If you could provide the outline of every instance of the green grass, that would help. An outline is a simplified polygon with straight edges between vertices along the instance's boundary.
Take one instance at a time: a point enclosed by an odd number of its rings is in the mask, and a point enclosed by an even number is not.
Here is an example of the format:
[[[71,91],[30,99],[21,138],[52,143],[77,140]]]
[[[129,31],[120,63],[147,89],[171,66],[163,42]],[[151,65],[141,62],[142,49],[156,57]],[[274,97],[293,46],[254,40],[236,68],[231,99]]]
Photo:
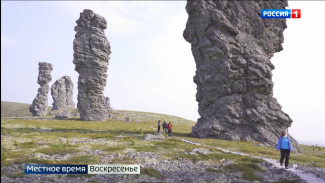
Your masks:
[[[220,147],[231,150],[275,159],[279,159],[279,152],[271,148],[267,148],[260,146],[256,142],[234,141],[211,139],[199,139],[190,136],[191,128],[195,122],[172,116],[162,114],[131,111],[116,111],[112,114],[118,118],[100,122],[80,121],[76,119],[66,120],[54,120],[52,116],[46,116],[49,120],[13,118],[1,117],[1,167],[9,166],[13,164],[83,164],[102,163],[102,157],[109,155],[114,155],[111,164],[134,164],[138,163],[136,158],[118,158],[116,155],[125,155],[128,150],[140,152],[153,152],[159,155],[159,158],[170,160],[186,159],[195,163],[199,161],[211,161],[218,164],[224,160],[229,160],[234,163],[218,169],[208,168],[204,171],[211,172],[241,172],[242,178],[249,180],[261,180],[254,174],[262,170],[258,165],[263,160],[226,153],[214,148],[208,148],[211,152],[207,155],[201,154],[189,154],[193,148],[206,148],[205,145]],[[325,147],[301,146],[304,150],[304,154],[291,154],[290,163],[295,163],[304,164],[317,167],[325,167]],[[147,134],[152,134],[156,132],[150,127],[156,127],[156,123],[159,119],[167,122],[172,121],[174,126],[173,133],[173,138],[166,137],[164,141],[144,141],[143,136]],[[36,153],[41,153],[52,156],[57,155],[62,156],[68,154],[72,156],[65,160],[61,160],[43,159],[38,157]],[[142,168],[140,173],[157,178],[161,178],[159,171],[149,168]],[[177,139],[182,138],[203,144],[203,145],[191,145]],[[102,151],[103,155],[89,155],[87,151],[94,151],[96,150]],[[131,122],[125,122],[125,115],[130,116]],[[14,106],[6,109],[14,111],[19,106]],[[61,143],[60,138],[65,138],[68,143]],[[14,116],[16,111],[10,113],[5,115]],[[22,176],[19,174],[13,174],[12,176]]]
[[[27,152],[23,150],[16,151],[12,151],[8,150],[9,151],[1,152],[1,160],[12,160],[22,158],[26,156]]]
[[[74,153],[81,151],[75,147],[77,146],[66,144],[60,144],[54,145],[56,144],[53,144],[49,147],[43,148],[38,150],[39,153],[41,153],[49,155],[62,155]]]
[[[151,177],[154,177],[158,179],[162,178],[162,176],[158,170],[151,168],[141,168],[140,173],[141,171],[141,174],[147,175]]]
[[[74,156],[68,159],[67,161],[72,163],[79,164],[92,164],[99,163],[100,161],[99,157],[94,155],[77,155],[79,156]]]
[[[203,144],[211,146],[222,147],[222,148],[234,151],[241,152],[248,154],[259,156],[267,157],[268,158],[279,159],[280,153],[273,148],[268,148],[260,146],[256,142],[240,141],[232,141],[213,139],[201,139],[190,137],[183,137],[186,139]],[[325,158],[323,157],[325,154],[325,147],[318,147],[316,148],[312,146],[301,145],[305,153],[300,154],[296,153],[290,153],[290,163],[294,163],[307,165],[316,167],[325,168]]]
[[[17,143],[17,147],[19,147],[21,149],[36,148],[39,146],[37,143],[33,142],[24,142],[22,143]]]
[[[218,173],[222,171],[220,169],[210,168],[206,168],[205,171],[208,172],[213,172]]]
[[[12,162],[15,164],[63,164],[57,161],[52,160],[42,159],[32,158],[27,157],[23,158],[17,159]]]
[[[233,171],[237,171],[242,173],[242,178],[248,180],[252,181],[257,180],[261,180],[261,178],[256,176],[254,172],[263,171],[257,164],[253,163],[235,163],[233,164],[228,165],[224,167],[222,167],[226,170]]]
[[[137,160],[133,158],[125,157],[123,158],[115,158],[112,160],[112,164],[133,164],[137,163]]]
[[[29,108],[30,104],[26,104],[20,103],[11,102],[1,101],[1,117],[19,117],[28,116],[32,116],[32,113],[29,112]]]
[[[100,150],[110,152],[117,152],[122,151],[128,148],[127,147],[126,145],[117,145],[111,146],[100,144],[93,144],[95,145],[91,145],[91,148],[94,150]]]
[[[1,117],[31,117],[33,113],[29,112],[29,108],[30,104],[21,103],[11,102],[1,101]],[[48,110],[49,112],[51,109],[51,107],[49,107]]]

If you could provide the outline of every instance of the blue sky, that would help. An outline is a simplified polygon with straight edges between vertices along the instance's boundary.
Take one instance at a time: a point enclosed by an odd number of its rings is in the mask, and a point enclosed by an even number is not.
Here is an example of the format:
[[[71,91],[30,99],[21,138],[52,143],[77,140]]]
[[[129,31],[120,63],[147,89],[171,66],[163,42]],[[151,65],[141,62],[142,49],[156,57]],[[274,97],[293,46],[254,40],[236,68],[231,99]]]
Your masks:
[[[50,86],[58,79],[64,75],[70,75],[75,83],[74,100],[77,104],[77,73],[74,69],[72,42],[75,34],[74,30],[75,22],[79,17],[79,13],[88,8],[105,17],[109,26],[105,32],[113,50],[108,70],[108,81],[104,94],[110,97],[113,108],[127,110],[146,111],[170,114],[194,120],[198,119],[197,104],[195,100],[196,86],[192,79],[195,73],[195,63],[191,53],[190,44],[183,39],[182,35],[187,19],[185,8],[186,1],[97,1],[93,2],[81,1],[33,1],[29,2],[21,1],[10,2],[2,0],[1,5],[1,100],[17,102],[31,103],[36,95],[37,87],[38,62],[49,62],[53,64],[52,79]],[[325,2],[307,2],[289,1],[289,8],[302,9],[302,18],[297,20],[287,19],[288,27],[285,31],[284,50],[273,57],[272,61],[275,66],[273,73],[274,89],[274,95],[282,106],[284,111],[290,115],[294,122],[289,132],[301,142],[311,144],[316,143],[325,145],[325,137],[324,133],[325,125],[325,94],[324,49],[325,35],[324,14]],[[49,93],[49,106],[53,103]]]

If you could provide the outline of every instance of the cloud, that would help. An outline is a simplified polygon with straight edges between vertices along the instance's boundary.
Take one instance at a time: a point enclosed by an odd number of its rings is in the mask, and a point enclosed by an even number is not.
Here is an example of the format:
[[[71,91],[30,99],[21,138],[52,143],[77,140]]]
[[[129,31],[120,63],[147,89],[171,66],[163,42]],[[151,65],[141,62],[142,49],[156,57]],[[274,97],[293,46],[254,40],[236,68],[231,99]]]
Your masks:
[[[3,35],[1,35],[1,47],[4,48],[16,48],[18,45],[16,41],[7,36]]]

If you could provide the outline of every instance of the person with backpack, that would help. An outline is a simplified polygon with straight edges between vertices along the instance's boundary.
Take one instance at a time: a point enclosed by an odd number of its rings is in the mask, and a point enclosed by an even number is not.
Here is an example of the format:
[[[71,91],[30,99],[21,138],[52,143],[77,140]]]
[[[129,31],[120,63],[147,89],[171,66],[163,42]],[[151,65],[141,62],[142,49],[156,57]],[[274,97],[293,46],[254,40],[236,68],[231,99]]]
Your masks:
[[[164,121],[162,125],[163,129],[163,130],[165,133],[166,135],[167,133],[167,123]]]
[[[158,129],[157,133],[160,133],[160,120],[158,120],[157,126],[158,124]]]
[[[290,152],[293,152],[292,147],[290,139],[287,135],[287,132],[284,130],[281,135],[278,139],[278,141],[276,149],[277,150],[281,149],[280,150],[280,156],[281,154],[280,161],[280,165],[283,166],[283,161],[285,158],[285,169],[288,169],[289,160]]]
[[[168,132],[168,136],[171,136],[172,130],[172,123],[170,121],[167,126]]]

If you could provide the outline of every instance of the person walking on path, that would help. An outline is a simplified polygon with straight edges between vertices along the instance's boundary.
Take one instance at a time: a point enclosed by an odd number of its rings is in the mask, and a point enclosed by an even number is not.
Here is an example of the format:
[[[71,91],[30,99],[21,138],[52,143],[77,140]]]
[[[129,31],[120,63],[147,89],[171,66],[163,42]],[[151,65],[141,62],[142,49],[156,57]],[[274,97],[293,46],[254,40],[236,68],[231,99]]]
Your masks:
[[[290,139],[287,135],[287,132],[284,130],[281,135],[278,139],[278,141],[276,149],[277,150],[281,149],[280,150],[281,157],[280,158],[280,165],[283,166],[283,161],[285,158],[285,169],[288,169],[289,160],[290,152],[292,152],[292,147]]]
[[[171,136],[172,130],[172,123],[170,121],[167,126],[168,132],[168,136]]]
[[[158,131],[156,132],[160,133],[160,121],[159,119],[157,124],[158,126]]]
[[[167,133],[167,123],[164,121],[162,125],[163,129],[163,130],[165,133],[166,135]]]

